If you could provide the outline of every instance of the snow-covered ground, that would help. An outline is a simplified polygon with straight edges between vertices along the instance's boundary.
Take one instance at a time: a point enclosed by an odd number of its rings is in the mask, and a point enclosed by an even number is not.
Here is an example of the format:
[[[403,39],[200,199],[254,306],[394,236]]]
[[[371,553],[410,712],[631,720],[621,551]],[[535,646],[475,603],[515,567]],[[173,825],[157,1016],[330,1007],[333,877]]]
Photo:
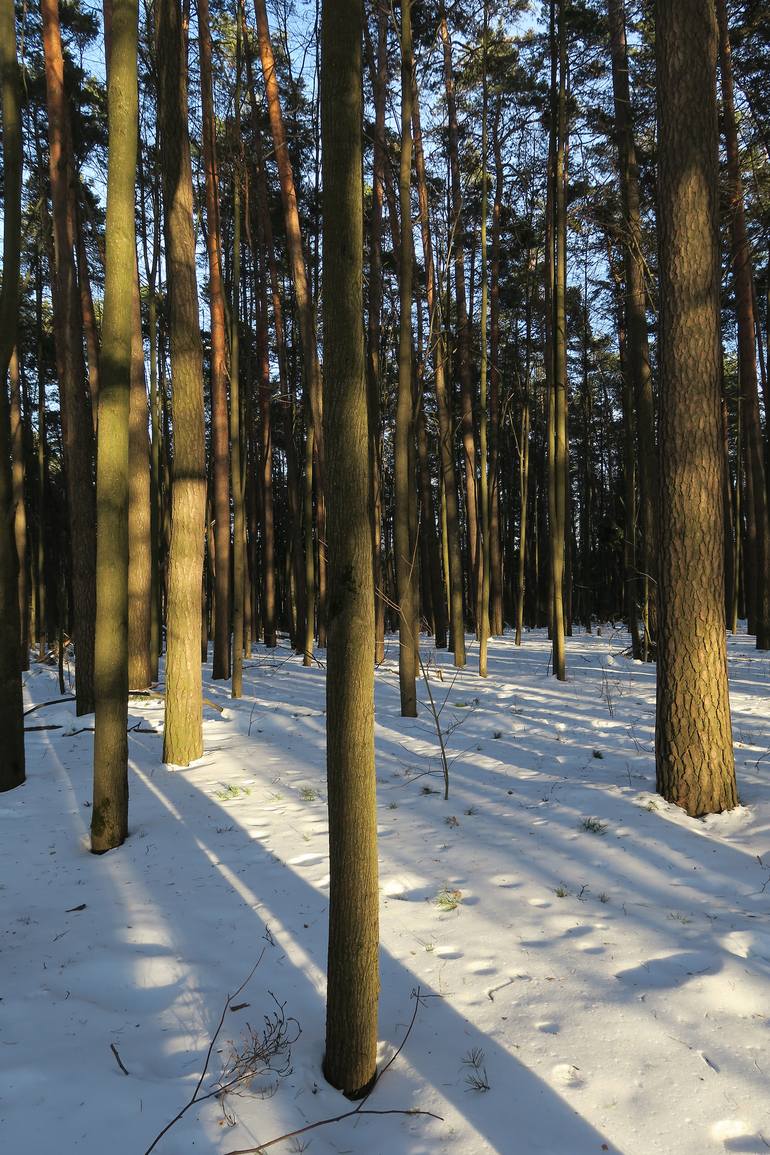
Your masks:
[[[492,642],[488,680],[474,673],[475,644],[467,671],[456,676],[444,653],[428,665],[451,763],[449,800],[445,802],[435,727],[424,704],[416,721],[399,717],[395,641],[377,675],[377,762],[381,879],[382,988],[379,1027],[382,1064],[403,1040],[421,992],[415,1023],[402,1051],[366,1103],[366,1110],[422,1110],[440,1116],[368,1115],[317,1129],[273,1148],[294,1153],[577,1155],[607,1151],[632,1155],[765,1152],[770,1146],[770,661],[744,636],[729,641],[735,749],[742,807],[727,815],[692,821],[654,794],[654,670],[623,657],[626,638],[606,627],[601,635],[568,640],[569,681],[561,685],[548,676],[549,643],[532,633],[518,651],[509,639]],[[98,859],[87,853],[92,737],[69,703],[37,710],[26,723],[60,727],[27,733],[28,783],[0,798],[0,1149],[9,1155],[142,1154],[193,1093],[226,1001],[262,957],[250,982],[227,1009],[200,1094],[213,1089],[230,1055],[272,1013],[283,1014],[291,1039],[290,1070],[190,1109],[157,1144],[158,1155],[218,1154],[246,1149],[352,1107],[321,1078],[328,866],[324,763],[324,668],[305,668],[285,649],[256,652],[246,667],[243,701],[232,704],[226,684],[208,682],[206,695],[224,711],[205,710],[205,757],[185,771],[161,765],[163,703],[131,700],[130,713],[131,836],[124,847]],[[33,665],[24,690],[30,704],[59,697],[54,671]]]

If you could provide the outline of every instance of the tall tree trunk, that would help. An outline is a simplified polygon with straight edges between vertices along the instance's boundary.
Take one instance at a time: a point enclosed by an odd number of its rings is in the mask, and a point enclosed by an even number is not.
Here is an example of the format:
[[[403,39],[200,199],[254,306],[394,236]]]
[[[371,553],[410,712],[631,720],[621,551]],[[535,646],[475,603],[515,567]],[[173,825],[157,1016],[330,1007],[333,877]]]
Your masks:
[[[378,884],[374,742],[374,694],[373,647],[374,612],[367,407],[363,337],[361,326],[363,307],[362,69],[361,54],[363,9],[361,0],[323,0],[322,69],[324,344],[326,363],[325,432],[328,455],[329,630],[327,658],[327,756],[330,862],[329,930],[325,1078],[350,1097],[362,1097],[376,1076],[378,969]]]
[[[135,253],[132,280],[132,332],[129,431],[128,580],[128,668],[129,688],[140,690],[150,687],[154,674],[152,651],[152,607],[153,589],[152,572],[150,450],[148,435],[148,412],[138,266]]]
[[[375,664],[379,665],[384,659],[385,605],[383,583],[382,548],[382,477],[381,382],[380,352],[382,299],[382,230],[385,169],[387,158],[385,127],[388,72],[387,46],[388,10],[382,0],[376,0],[377,16],[377,55],[374,61],[367,24],[364,20],[364,32],[371,68],[375,120],[374,125],[372,203],[369,236],[370,263],[367,332],[367,395],[368,401],[370,466],[372,481],[372,516],[373,572],[375,595]]]
[[[765,457],[759,407],[751,255],[746,226],[735,111],[728,20],[725,0],[717,0],[716,7],[719,31],[719,53],[722,88],[723,129],[725,138],[729,184],[732,262],[738,333],[738,361],[744,441],[744,463],[753,506],[746,513],[753,522],[753,556],[747,559],[750,564],[751,627],[755,630],[757,649],[770,649],[770,521],[768,517],[768,497],[765,473]]]
[[[466,296],[465,269],[465,239],[459,155],[459,136],[453,73],[452,48],[443,1],[440,7],[440,31],[443,50],[444,78],[448,117],[448,136],[452,214],[452,241],[454,261],[459,371],[461,390],[461,425],[464,456],[468,553],[470,578],[468,605],[469,616],[476,625],[479,570],[480,558],[478,544],[479,519],[478,514],[473,404],[474,393],[470,343],[470,326]]]
[[[551,529],[551,561],[553,594],[552,617],[553,652],[553,671],[558,680],[566,680],[564,590],[568,466],[567,431],[566,270],[566,177],[565,166],[567,139],[566,82],[566,38],[564,0],[558,0],[555,32],[558,58],[558,90],[554,85],[553,106],[557,131],[553,176],[554,184],[554,236],[555,258],[553,312],[553,447],[554,519]],[[554,21],[554,6],[552,2],[551,15]]]
[[[241,235],[241,182],[243,178],[243,163],[240,126],[242,15],[240,9],[237,15],[236,78],[235,101],[235,137],[239,151],[234,163],[233,188],[233,256],[230,316],[230,448],[231,486],[233,505],[233,583],[232,598],[233,620],[232,693],[234,699],[241,698],[243,687],[244,624],[244,602],[247,572],[245,550],[246,544],[242,450],[240,378],[240,327]]]
[[[480,567],[482,571],[479,634],[479,675],[487,677],[490,592],[491,587],[490,572],[491,559],[488,439],[488,352],[487,348],[488,304],[487,243],[488,181],[487,160],[488,126],[487,43],[488,19],[487,0],[484,0],[483,12],[482,95],[481,174],[481,233],[480,270],[481,286],[480,341],[481,345],[479,454],[480,458],[480,490],[482,547]]]
[[[416,543],[410,532],[410,507],[414,501],[414,473],[411,468],[414,441],[412,391],[412,320],[413,248],[411,222],[412,114],[412,95],[413,61],[411,23],[411,0],[405,0],[401,10],[401,147],[399,185],[401,230],[399,285],[399,343],[398,386],[394,448],[395,512],[395,552],[397,591],[399,610],[399,678],[402,716],[417,716],[415,673],[420,636],[415,636],[415,603],[417,587],[415,567]]]
[[[500,104],[498,99],[492,126],[492,144],[495,168],[495,182],[491,234],[489,307],[490,312],[489,365],[490,410],[489,416],[490,538],[490,629],[493,636],[501,636],[504,630],[503,587],[503,563],[501,551],[499,445],[500,437],[500,394],[501,378],[499,346],[500,342],[500,284],[501,215],[504,186],[502,147],[499,132]]]
[[[267,99],[268,112],[281,191],[289,265],[297,306],[300,339],[303,357],[303,380],[312,416],[314,460],[317,470],[317,499],[322,500],[325,455],[322,428],[322,384],[320,363],[318,357],[313,303],[309,288],[303,250],[295,185],[284,125],[265,0],[254,0],[260,55]],[[313,586],[307,588],[307,617],[312,620],[315,595],[315,569],[306,558],[306,580],[313,578]],[[312,655],[312,634],[309,628],[306,632],[306,660]],[[322,567],[323,543],[319,544],[319,571]],[[306,551],[312,551],[312,537],[306,540]],[[319,601],[319,616],[323,615],[324,607]]]
[[[463,667],[466,661],[464,629],[462,556],[460,542],[459,513],[454,451],[454,433],[451,397],[446,380],[446,347],[441,311],[441,297],[436,274],[430,223],[428,193],[420,117],[419,96],[415,73],[412,112],[416,174],[428,311],[430,320],[429,343],[433,351],[436,396],[439,422],[439,444],[443,501],[443,516],[446,522],[447,568],[444,575],[449,588],[450,643],[456,667]]]
[[[212,44],[208,0],[198,0],[203,148],[206,202],[206,232],[209,278],[209,304],[211,331],[211,450],[213,457],[213,507],[216,565],[215,572],[215,605],[213,675],[214,679],[228,679],[230,674],[230,535],[229,453],[225,298],[222,279],[216,135],[212,86]]]
[[[76,670],[76,711],[79,716],[94,710],[94,631],[96,592],[95,569],[96,560],[92,417],[86,386],[81,311],[74,257],[74,171],[69,117],[64,88],[64,72],[58,0],[41,0],[49,132],[49,165],[53,219],[54,254],[52,288],[57,368],[59,379],[70,543]]]
[[[167,276],[168,309],[171,356],[174,445],[167,617],[166,708],[163,761],[184,766],[202,755],[202,682],[199,639],[200,606],[204,541],[206,491],[202,351],[198,314],[192,184],[188,116],[186,52],[180,0],[159,0],[158,15],[159,104]]]
[[[642,545],[640,561],[644,629],[642,657],[647,660],[655,653],[650,644],[655,636],[657,568],[657,524],[656,509],[658,485],[653,388],[648,344],[638,169],[632,119],[625,23],[625,0],[608,0],[616,140],[618,152],[621,196],[624,221],[623,248],[625,279],[626,353],[636,405],[636,418]]]
[[[95,650],[95,713],[93,802],[91,825],[91,850],[100,854],[121,845],[128,833],[127,716],[128,711],[129,425],[135,297],[125,290],[137,277],[134,192],[138,131],[138,81],[137,74],[138,0],[108,0],[109,38],[105,37],[108,57],[108,120],[109,138],[106,233],[105,290],[102,359],[99,404],[97,475],[97,588]]]
[[[723,541],[719,342],[718,132],[716,96],[717,31],[712,0],[656,0],[656,46],[658,89],[658,207],[661,337],[660,452],[660,582],[656,738],[657,791],[693,816],[722,811],[737,804],[726,660]]]
[[[7,386],[8,369],[15,348],[19,302],[22,168],[23,164],[20,75],[16,55],[15,10],[13,0],[0,0],[0,74],[4,164],[3,229],[3,275],[0,290],[0,734],[0,792],[11,790],[25,782],[24,722],[20,654],[20,629],[17,575],[18,563],[13,528],[13,498],[9,412]]]
[[[10,435],[12,482],[12,500],[15,546],[18,564],[18,591],[20,634],[19,658],[22,671],[29,670],[29,638],[27,536],[27,518],[24,488],[25,454],[21,393],[20,370],[18,351],[14,348],[10,363]]]

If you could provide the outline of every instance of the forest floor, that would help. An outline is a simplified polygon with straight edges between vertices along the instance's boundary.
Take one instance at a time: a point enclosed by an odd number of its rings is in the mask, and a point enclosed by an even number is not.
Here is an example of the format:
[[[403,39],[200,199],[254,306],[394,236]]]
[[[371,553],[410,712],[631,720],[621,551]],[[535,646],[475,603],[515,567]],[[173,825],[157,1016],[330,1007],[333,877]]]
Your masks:
[[[422,645],[450,761],[450,799],[444,800],[439,746],[422,682],[418,720],[399,717],[396,642],[375,680],[381,888],[381,1065],[407,1040],[363,1109],[434,1113],[362,1115],[280,1142],[273,1150],[394,1155],[537,1155],[699,1155],[770,1150],[770,664],[745,635],[728,640],[740,808],[721,816],[693,821],[654,794],[654,670],[623,656],[628,638],[606,626],[602,634],[568,639],[568,682],[549,677],[549,646],[543,634],[492,641],[488,680],[475,674],[475,643],[467,670],[456,676],[447,656]],[[185,771],[161,765],[163,708],[160,700],[130,701],[130,837],[124,847],[98,859],[88,853],[92,718],[75,719],[71,702],[30,713],[27,734],[28,782],[0,799],[0,1146],[5,1155],[142,1155],[193,1094],[221,1019],[199,1095],[211,1092],[265,1025],[291,1048],[234,1093],[193,1106],[157,1143],[157,1155],[215,1155],[244,1150],[353,1107],[322,1080],[328,864],[324,755],[324,668],[304,668],[285,648],[255,651],[246,668],[241,702],[207,674],[205,722],[205,756]],[[35,664],[24,680],[29,705],[59,697],[54,670]],[[223,1009],[257,962],[250,981]]]

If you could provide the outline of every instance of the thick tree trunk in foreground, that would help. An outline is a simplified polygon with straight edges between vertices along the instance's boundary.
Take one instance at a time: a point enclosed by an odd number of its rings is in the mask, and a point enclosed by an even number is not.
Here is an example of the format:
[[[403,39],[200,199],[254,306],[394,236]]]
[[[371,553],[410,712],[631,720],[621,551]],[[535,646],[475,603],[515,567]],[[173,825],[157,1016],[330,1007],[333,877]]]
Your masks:
[[[13,0],[0,0],[0,74],[4,155],[3,242],[3,275],[0,293],[0,735],[0,792],[11,790],[25,781],[24,725],[20,655],[20,630],[17,576],[18,566],[13,528],[10,431],[7,386],[7,375],[15,345],[18,311],[21,231],[22,143],[20,76],[16,56],[15,14]]]
[[[726,664],[722,496],[724,464],[721,443],[720,388],[718,187],[718,134],[716,96],[717,31],[712,0],[657,0],[658,139],[659,143],[658,198],[661,336],[660,489],[660,584],[656,740],[657,790],[693,817],[732,808],[737,802]]]
[[[174,442],[167,619],[166,708],[163,761],[184,766],[202,755],[202,681],[200,655],[200,612],[204,542],[206,489],[202,352],[198,313],[193,206],[184,33],[180,0],[160,0],[158,13],[159,84],[169,327],[170,332]]]
[[[328,475],[329,625],[327,660],[327,756],[330,862],[329,938],[325,1076],[349,1097],[362,1097],[376,1076],[378,977],[378,885],[374,743],[374,612],[367,404],[362,326],[363,235],[361,49],[363,10],[361,0],[323,0],[322,81],[323,196],[325,403]]]
[[[95,685],[94,785],[91,827],[91,850],[100,854],[122,844],[128,832],[127,721],[128,699],[128,575],[129,422],[134,324],[134,294],[125,287],[134,284],[136,267],[134,192],[137,152],[138,114],[137,60],[138,0],[112,0],[108,77],[109,160],[108,167],[104,317],[99,400],[97,476],[97,590],[94,681]]]

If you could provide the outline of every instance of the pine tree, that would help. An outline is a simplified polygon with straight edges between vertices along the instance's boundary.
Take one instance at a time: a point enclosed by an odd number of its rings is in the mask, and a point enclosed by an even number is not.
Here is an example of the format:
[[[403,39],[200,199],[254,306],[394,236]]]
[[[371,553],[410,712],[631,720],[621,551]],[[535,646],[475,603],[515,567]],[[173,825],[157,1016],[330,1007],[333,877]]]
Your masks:
[[[330,863],[329,941],[325,1076],[349,1097],[362,1097],[376,1076],[378,976],[378,886],[374,744],[374,610],[367,405],[363,335],[362,46],[363,0],[323,0],[322,23],[321,101],[323,156],[324,347],[326,364],[324,405],[328,471],[329,627],[327,661],[327,757]]]
[[[726,665],[722,499],[724,465],[721,442],[719,305],[718,168],[718,134],[716,92],[717,28],[712,0],[658,0],[656,34],[658,101],[658,211],[660,292],[660,601],[656,733],[657,788],[664,797],[696,816],[731,808],[737,803]]]

